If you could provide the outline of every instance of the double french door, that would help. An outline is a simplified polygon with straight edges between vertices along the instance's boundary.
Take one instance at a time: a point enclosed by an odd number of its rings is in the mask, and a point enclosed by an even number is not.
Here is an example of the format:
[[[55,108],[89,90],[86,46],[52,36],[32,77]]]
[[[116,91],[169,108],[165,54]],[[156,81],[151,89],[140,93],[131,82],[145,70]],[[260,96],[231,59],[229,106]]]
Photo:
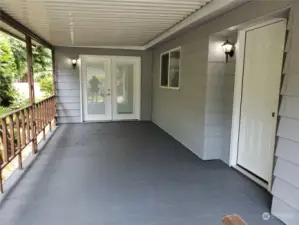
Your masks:
[[[140,120],[140,104],[141,82],[141,61],[139,57],[98,56],[81,55],[81,62],[82,105],[83,121],[100,121],[123,120]]]

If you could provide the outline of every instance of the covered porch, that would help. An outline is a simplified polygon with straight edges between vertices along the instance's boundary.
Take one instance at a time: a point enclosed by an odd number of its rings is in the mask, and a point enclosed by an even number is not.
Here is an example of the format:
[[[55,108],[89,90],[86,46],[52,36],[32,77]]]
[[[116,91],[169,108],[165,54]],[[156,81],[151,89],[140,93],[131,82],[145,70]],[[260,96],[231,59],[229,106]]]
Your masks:
[[[0,86],[0,224],[5,225],[172,225],[245,225],[277,225],[281,224],[298,225],[299,217],[299,63],[299,2],[291,0],[279,1],[223,0],[29,0],[5,0],[0,2],[0,62],[0,84],[8,83],[5,93]],[[18,102],[11,84],[20,80],[27,85],[28,99]],[[48,95],[39,100],[35,82],[47,80]],[[40,60],[37,48],[48,51],[47,60]],[[23,67],[19,67],[19,54],[16,42],[21,43]],[[23,103],[14,109],[14,102]],[[235,215],[240,220],[232,222]]]
[[[106,123],[68,124],[60,125],[53,136],[43,150],[39,152],[31,166],[26,168],[22,177],[11,191],[6,194],[0,206],[0,218],[1,224],[10,225],[37,225],[70,224],[74,225],[89,224],[157,225],[180,224],[220,225],[222,217],[227,214],[240,214],[249,224],[260,225],[270,224],[277,225],[282,223],[272,217],[268,220],[263,220],[262,214],[270,211],[271,196],[268,192],[222,162],[218,161],[203,161],[174,139],[151,122],[114,122]]]

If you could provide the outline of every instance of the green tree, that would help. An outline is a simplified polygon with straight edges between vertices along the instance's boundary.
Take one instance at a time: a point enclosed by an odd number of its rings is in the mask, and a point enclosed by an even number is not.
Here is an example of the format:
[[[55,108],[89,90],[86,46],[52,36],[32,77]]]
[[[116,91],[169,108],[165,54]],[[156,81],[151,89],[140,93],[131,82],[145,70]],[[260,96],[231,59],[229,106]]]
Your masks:
[[[0,77],[0,89],[1,99],[2,103],[0,103],[3,106],[10,106],[15,99],[23,99],[18,94],[13,88],[13,82],[17,80],[27,80],[27,57],[26,46],[25,42],[16,39],[4,33],[0,32],[1,49],[0,56]],[[49,74],[52,68],[52,64],[51,51],[48,49],[40,45],[32,45],[33,63],[33,68],[35,80],[40,83],[42,91],[44,92],[46,96],[50,95],[52,92],[52,76]],[[19,103],[13,105],[18,105],[24,101],[15,101]]]
[[[11,50],[8,40],[0,36],[0,105],[6,107],[10,106],[12,103],[14,99],[15,93],[15,91],[13,87],[13,77],[17,70],[14,61],[14,57]]]
[[[17,80],[26,79],[27,77],[27,69],[26,44],[23,42],[14,38],[7,36],[7,39],[9,43],[11,51],[13,55],[13,60],[15,64],[17,71],[14,75],[14,79]]]
[[[14,79],[19,80],[27,80],[27,57],[26,46],[25,42],[21,41],[7,35],[7,39],[14,57],[14,62],[16,66],[18,72],[14,75]],[[52,60],[51,58],[51,54],[50,50],[40,45],[37,45],[32,47],[33,63],[33,67],[34,75],[39,76],[41,72],[42,73],[50,69],[51,67]]]
[[[53,92],[53,78],[51,74],[47,74],[47,75],[42,78],[43,79],[38,79],[38,82],[40,86],[40,90],[44,93],[45,97],[49,97]]]
[[[50,50],[40,45],[38,46],[33,47],[33,69],[35,74],[42,73],[51,69],[52,62]]]

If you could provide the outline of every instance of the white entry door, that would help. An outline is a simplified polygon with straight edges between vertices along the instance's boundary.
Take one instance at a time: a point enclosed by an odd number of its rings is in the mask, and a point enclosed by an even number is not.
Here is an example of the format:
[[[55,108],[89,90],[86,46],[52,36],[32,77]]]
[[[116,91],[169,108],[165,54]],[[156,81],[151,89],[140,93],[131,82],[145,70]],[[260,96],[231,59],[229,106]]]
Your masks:
[[[82,55],[81,57],[82,67],[81,72],[83,116],[83,121],[100,121],[123,120],[131,120],[140,119],[140,99],[141,87],[140,58],[136,57],[99,56]]]
[[[267,182],[270,182],[274,157],[274,149],[278,107],[283,57],[286,28],[286,21],[280,21],[273,23],[251,28],[245,31],[244,59],[243,64],[243,81],[241,101],[240,124],[238,152],[237,164],[261,178]]]

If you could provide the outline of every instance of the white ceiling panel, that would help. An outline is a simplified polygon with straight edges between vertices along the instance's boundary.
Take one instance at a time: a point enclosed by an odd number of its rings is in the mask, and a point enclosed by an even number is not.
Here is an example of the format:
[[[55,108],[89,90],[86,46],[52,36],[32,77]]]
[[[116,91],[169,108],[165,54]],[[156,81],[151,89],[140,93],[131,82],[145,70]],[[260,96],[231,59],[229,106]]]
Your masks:
[[[151,41],[156,37],[162,34],[191,15],[199,12],[211,4],[218,0],[0,0],[0,8],[52,44],[58,46],[120,46],[129,46],[142,47]],[[233,0],[221,0],[228,2]]]

